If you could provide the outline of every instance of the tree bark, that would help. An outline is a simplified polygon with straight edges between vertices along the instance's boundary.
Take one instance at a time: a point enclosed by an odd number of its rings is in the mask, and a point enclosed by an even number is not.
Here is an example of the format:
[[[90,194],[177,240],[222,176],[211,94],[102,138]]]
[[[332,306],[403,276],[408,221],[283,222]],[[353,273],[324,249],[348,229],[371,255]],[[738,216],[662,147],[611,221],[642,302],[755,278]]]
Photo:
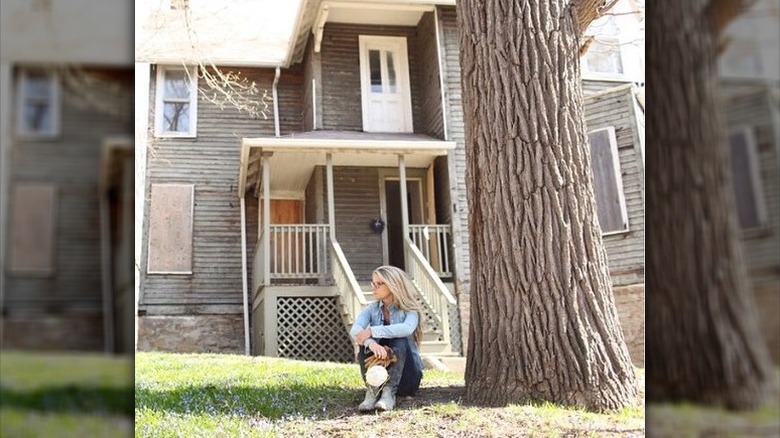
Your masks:
[[[577,14],[568,1],[458,1],[458,18],[461,31],[461,59],[464,115],[466,132],[467,179],[471,249],[471,318],[466,375],[466,403],[493,406],[542,400],[592,410],[617,409],[635,400],[635,376],[616,313],[606,259],[597,218],[583,110],[579,68]]]
[[[646,375],[648,401],[672,401],[685,400],[734,408],[749,408],[759,403],[771,371],[768,354],[759,332],[740,250],[728,156],[719,110],[716,63],[719,24],[707,10],[707,1],[663,0],[648,8],[651,36],[647,41],[648,77],[664,78],[663,84],[648,87],[648,102],[652,102],[654,117],[648,118],[646,137],[652,139],[651,162],[647,167],[647,224],[649,240],[647,256]]]

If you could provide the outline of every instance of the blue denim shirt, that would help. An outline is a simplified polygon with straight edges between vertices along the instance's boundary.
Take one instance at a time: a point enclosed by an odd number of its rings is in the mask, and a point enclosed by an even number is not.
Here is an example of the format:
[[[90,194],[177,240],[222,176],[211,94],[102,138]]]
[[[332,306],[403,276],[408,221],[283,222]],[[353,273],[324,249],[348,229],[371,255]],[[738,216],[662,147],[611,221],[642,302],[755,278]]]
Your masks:
[[[414,311],[406,311],[399,309],[391,304],[388,309],[390,316],[390,325],[384,325],[383,314],[382,316],[384,304],[380,299],[366,306],[357,317],[350,331],[350,337],[354,338],[359,332],[367,327],[371,327],[372,338],[365,340],[362,346],[367,347],[377,339],[388,338],[399,338],[406,337],[416,369],[422,372],[423,366],[417,345],[414,339],[414,334],[419,322],[419,314]]]

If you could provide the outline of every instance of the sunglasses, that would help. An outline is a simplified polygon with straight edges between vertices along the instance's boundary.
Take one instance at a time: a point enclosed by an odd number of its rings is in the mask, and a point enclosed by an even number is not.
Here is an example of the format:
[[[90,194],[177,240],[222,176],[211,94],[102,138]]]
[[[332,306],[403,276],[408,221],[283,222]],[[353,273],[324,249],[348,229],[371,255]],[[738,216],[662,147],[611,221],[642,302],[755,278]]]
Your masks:
[[[371,284],[372,289],[377,289],[382,286],[386,284],[387,283],[381,282],[376,282],[372,281]]]

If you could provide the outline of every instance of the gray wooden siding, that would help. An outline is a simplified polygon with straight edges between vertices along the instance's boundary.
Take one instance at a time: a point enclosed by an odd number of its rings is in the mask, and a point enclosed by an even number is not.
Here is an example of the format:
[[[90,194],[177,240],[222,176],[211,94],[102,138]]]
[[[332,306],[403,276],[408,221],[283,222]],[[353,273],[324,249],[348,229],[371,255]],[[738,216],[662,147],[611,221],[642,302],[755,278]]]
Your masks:
[[[777,283],[780,278],[780,230],[780,176],[778,170],[778,152],[775,142],[767,93],[763,90],[756,92],[745,94],[724,103],[725,116],[729,128],[733,129],[745,126],[751,127],[756,142],[761,175],[760,180],[764,197],[763,201],[767,212],[767,221],[765,226],[755,231],[746,231],[742,233],[742,248],[749,274],[754,285]]]
[[[467,194],[465,181],[466,177],[465,134],[461,101],[461,83],[459,53],[459,33],[454,8],[441,7],[438,10],[441,51],[443,70],[445,102],[446,107],[448,140],[456,142],[456,149],[447,155],[447,170],[451,198],[448,206],[453,230],[453,241],[455,257],[454,272],[456,290],[459,295],[468,294],[470,282],[470,268]],[[457,298],[468,303],[468,296]]]
[[[419,23],[417,33],[419,68],[418,79],[421,83],[419,88],[421,112],[419,116],[421,127],[421,131],[433,137],[444,139],[441,93],[436,35],[435,20],[432,11],[424,14]]]
[[[255,119],[229,106],[222,110],[199,96],[197,139],[150,139],[151,150],[148,156],[146,194],[151,183],[180,183],[195,184],[193,254],[193,275],[170,275],[146,274],[148,213],[145,218],[141,263],[141,309],[154,314],[160,309],[176,306],[176,312],[203,313],[218,313],[234,309],[242,303],[240,204],[237,194],[240,142],[240,138],[274,135],[273,106],[269,107],[268,117]],[[300,69],[282,70],[278,87],[281,133],[301,131],[302,73]],[[252,260],[257,234],[257,199],[247,198],[247,215],[248,261]],[[266,89],[270,95],[275,72],[270,69],[235,69],[257,82],[261,90]],[[150,107],[154,111],[155,72],[152,71]]]
[[[54,272],[51,276],[41,277],[13,274],[8,271],[0,272],[5,278],[4,309],[10,313],[20,310],[35,312],[59,312],[84,311],[95,314],[102,311],[101,282],[101,262],[99,224],[99,194],[98,187],[102,142],[107,136],[133,136],[133,121],[131,117],[124,119],[74,102],[72,92],[64,84],[61,89],[61,123],[60,136],[49,140],[26,140],[15,138],[11,147],[8,184],[35,182],[52,184],[55,188],[54,225]],[[118,86],[130,84],[131,71],[113,71]],[[119,107],[132,105],[131,101],[115,103]],[[9,226],[12,212],[8,212]],[[8,208],[13,208],[10,197]]]
[[[380,201],[378,168],[338,166],[334,166],[333,171],[336,232],[336,239],[341,246],[354,274],[359,281],[369,281],[372,270],[383,264],[382,235],[373,233],[369,227],[369,221],[373,218],[380,217]],[[319,184],[323,187],[320,198],[311,200],[307,198],[307,204],[317,204],[322,207],[326,222],[328,213],[326,172],[324,167],[319,166],[312,175],[319,181],[311,181],[309,186],[314,187]]]
[[[583,79],[582,84],[583,94],[587,96],[587,95],[597,93],[618,87],[624,85],[631,83],[627,81],[611,81],[603,80]]]
[[[315,129],[315,123],[313,118],[316,114],[317,118],[316,125],[317,130],[322,128],[322,87],[321,58],[320,53],[314,53],[314,45],[313,36],[310,35],[302,64],[303,72],[303,79],[302,125],[303,131],[311,131]],[[314,96],[316,102],[311,101]],[[314,80],[314,89],[312,83]]]
[[[321,56],[323,91],[322,109],[323,115],[323,130],[348,130],[363,131],[359,52],[359,35],[373,35],[406,37],[409,60],[410,88],[412,96],[412,108],[414,132],[424,134],[421,107],[421,99],[419,73],[420,68],[417,39],[417,31],[415,27],[384,26],[375,26],[329,23],[325,27],[321,48]]]
[[[633,109],[632,90],[630,86],[622,86],[594,95],[586,96],[584,101],[586,122],[588,131],[611,126],[615,128],[622,181],[628,216],[629,228],[627,232],[602,236],[606,249],[610,271],[614,286],[620,286],[644,282],[644,173],[639,147],[636,143],[636,125]]]

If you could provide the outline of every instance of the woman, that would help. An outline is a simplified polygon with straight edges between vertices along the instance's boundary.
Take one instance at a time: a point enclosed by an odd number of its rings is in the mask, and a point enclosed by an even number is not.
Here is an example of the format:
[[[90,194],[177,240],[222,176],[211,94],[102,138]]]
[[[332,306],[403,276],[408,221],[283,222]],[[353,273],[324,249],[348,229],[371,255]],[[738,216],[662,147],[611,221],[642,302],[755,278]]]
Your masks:
[[[374,409],[389,410],[394,408],[396,395],[413,395],[418,391],[422,375],[423,364],[418,349],[418,345],[422,338],[420,319],[423,310],[415,296],[415,288],[404,271],[394,266],[382,266],[373,271],[371,284],[374,297],[378,300],[368,305],[358,316],[350,331],[350,335],[359,346],[358,359],[364,381],[366,372],[365,359],[373,355],[380,359],[386,359],[389,353],[385,346],[391,349],[398,360],[388,366],[389,378],[381,392],[379,400],[368,384],[364,401],[357,408],[363,412]]]

